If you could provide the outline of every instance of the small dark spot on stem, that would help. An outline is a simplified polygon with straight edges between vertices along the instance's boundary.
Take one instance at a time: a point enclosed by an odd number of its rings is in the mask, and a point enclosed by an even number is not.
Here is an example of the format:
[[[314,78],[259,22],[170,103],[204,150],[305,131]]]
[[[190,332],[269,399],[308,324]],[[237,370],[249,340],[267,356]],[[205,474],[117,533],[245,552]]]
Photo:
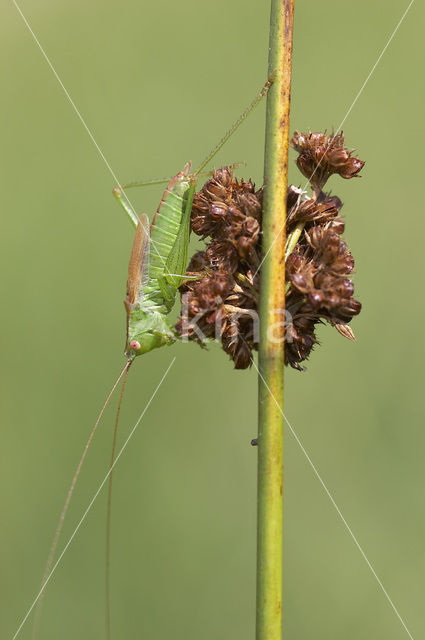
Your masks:
[[[258,446],[258,438],[255,438],[251,440],[251,445],[254,446]]]

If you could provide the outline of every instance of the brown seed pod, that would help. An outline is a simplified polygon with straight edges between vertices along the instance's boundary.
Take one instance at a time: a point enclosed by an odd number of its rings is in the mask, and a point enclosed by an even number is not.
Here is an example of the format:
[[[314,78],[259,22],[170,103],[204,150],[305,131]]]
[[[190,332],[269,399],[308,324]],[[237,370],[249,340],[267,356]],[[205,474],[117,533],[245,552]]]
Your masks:
[[[301,172],[309,181],[314,191],[320,193],[329,177],[336,173],[346,180],[358,175],[365,163],[355,156],[346,148],[343,133],[328,136],[322,133],[301,133],[296,131],[293,136],[291,142],[292,147],[298,152],[297,165]]]

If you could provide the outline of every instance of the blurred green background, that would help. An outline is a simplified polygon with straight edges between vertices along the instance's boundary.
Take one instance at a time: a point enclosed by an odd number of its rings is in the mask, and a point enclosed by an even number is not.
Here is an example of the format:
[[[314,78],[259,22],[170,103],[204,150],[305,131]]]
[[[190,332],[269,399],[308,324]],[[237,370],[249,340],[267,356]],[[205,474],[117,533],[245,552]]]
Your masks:
[[[86,437],[123,362],[125,331],[124,293],[132,229],[111,196],[113,179],[11,1],[1,7],[2,140],[1,167],[3,211],[1,241],[2,300],[1,561],[1,637],[11,639],[37,592],[57,518]],[[331,182],[331,188],[345,201],[346,237],[356,259],[355,291],[365,308],[353,324],[358,342],[350,343],[326,326],[319,332],[323,345],[313,354],[306,373],[287,371],[285,412],[415,639],[423,637],[425,507],[423,360],[425,356],[423,278],[424,225],[423,204],[423,5],[416,1],[344,125],[347,142],[367,162],[361,180]],[[123,443],[172,359],[177,359],[117,466],[114,476],[112,586],[114,639],[245,640],[254,636],[255,598],[256,450],[249,445],[256,432],[256,371],[236,372],[217,345],[205,352],[194,345],[179,345],[152,353],[136,362],[129,379],[118,439]],[[197,165],[263,85],[266,76],[269,3],[237,0],[168,2],[22,0],[21,8],[120,181],[173,175],[190,159]],[[284,620],[286,638],[401,640],[407,635],[292,436],[286,428],[285,465]],[[396,0],[344,2],[296,2],[292,128],[317,130],[338,127],[406,7]],[[103,490],[48,586],[42,621],[42,639],[104,638],[104,567],[106,494]],[[71,505],[60,547],[64,545],[108,469],[116,397],[95,439]],[[239,173],[261,183],[264,131],[263,103],[219,154],[216,165],[246,160]],[[130,194],[139,211],[154,212],[162,189],[151,187]],[[304,183],[291,161],[291,182]],[[31,618],[18,637],[30,638]]]

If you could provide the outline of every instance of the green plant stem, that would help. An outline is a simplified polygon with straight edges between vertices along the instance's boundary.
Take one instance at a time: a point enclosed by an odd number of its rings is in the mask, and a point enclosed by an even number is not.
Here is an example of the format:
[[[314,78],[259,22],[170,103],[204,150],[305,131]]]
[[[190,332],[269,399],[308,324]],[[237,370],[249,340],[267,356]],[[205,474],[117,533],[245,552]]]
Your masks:
[[[267,101],[263,221],[263,254],[267,256],[261,270],[260,306],[259,388],[258,471],[257,611],[256,640],[282,640],[282,558],[283,536],[283,418],[284,322],[285,296],[284,268],[285,254],[285,234],[281,227],[285,225],[288,159],[290,94],[294,0],[271,0],[269,76],[273,75],[274,81],[269,91]]]

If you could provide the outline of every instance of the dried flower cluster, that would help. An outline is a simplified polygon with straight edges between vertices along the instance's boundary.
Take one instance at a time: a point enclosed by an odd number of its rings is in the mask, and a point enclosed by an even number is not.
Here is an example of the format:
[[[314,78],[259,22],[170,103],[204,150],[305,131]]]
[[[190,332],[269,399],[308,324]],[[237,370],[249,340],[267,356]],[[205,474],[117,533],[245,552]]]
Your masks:
[[[252,350],[258,348],[258,306],[261,239],[262,189],[256,190],[252,181],[236,180],[232,168],[227,167],[215,171],[213,176],[195,196],[192,211],[192,230],[207,242],[206,250],[193,255],[187,273],[197,278],[182,285],[182,312],[175,329],[183,337],[203,344],[211,338],[220,340],[224,349],[234,361],[236,368],[246,368],[251,364]],[[291,321],[287,323],[285,339],[285,361],[294,368],[302,369],[300,363],[307,359],[317,341],[314,329],[318,323],[328,322],[347,338],[353,339],[354,335],[348,324],[354,315],[360,312],[361,304],[353,298],[353,285],[350,279],[354,266],[354,260],[341,236],[344,230],[344,223],[340,215],[342,204],[338,197],[322,192],[326,180],[335,172],[345,179],[358,175],[364,163],[345,148],[343,134],[329,136],[319,133],[304,134],[296,132],[291,142],[298,153],[297,165],[310,182],[313,193],[309,198],[302,190],[289,186],[287,196],[287,244],[292,250],[286,261],[286,307]]]
[[[363,167],[364,163],[345,148],[344,136],[342,132],[340,134],[328,136],[324,133],[303,133],[295,132],[291,142],[294,149],[298,152],[297,165],[301,172],[309,181],[316,194],[320,193],[329,177],[333,174],[337,174],[346,179],[350,179],[358,174]]]

